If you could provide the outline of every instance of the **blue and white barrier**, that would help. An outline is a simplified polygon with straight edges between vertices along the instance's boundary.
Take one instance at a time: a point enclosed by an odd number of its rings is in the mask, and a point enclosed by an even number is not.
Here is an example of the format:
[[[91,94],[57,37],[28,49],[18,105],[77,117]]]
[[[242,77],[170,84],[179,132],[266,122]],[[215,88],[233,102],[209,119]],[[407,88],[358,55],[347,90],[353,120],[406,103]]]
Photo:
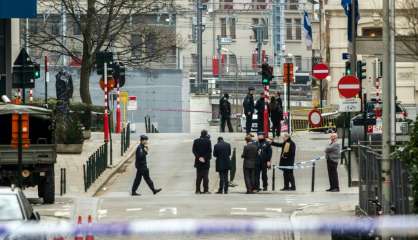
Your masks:
[[[101,223],[77,225],[65,222],[19,223],[0,223],[0,236],[36,236],[40,235],[55,236],[71,236],[92,234],[97,237],[134,236],[138,236],[148,234],[158,235],[159,234],[172,234],[179,235],[190,234],[199,235],[228,234],[271,234],[285,232],[297,232],[303,234],[319,234],[328,233],[336,231],[346,234],[355,234],[387,236],[418,236],[418,215],[413,216],[383,216],[378,218],[334,217],[301,217],[291,220],[287,218],[255,219],[181,219],[153,220],[143,220],[124,222]]]

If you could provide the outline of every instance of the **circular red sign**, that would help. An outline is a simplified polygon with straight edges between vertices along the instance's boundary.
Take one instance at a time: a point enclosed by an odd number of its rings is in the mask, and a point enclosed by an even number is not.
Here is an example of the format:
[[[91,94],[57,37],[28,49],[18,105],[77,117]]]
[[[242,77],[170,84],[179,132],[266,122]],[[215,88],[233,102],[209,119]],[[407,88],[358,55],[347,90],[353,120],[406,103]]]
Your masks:
[[[345,97],[346,98],[351,98],[356,96],[360,91],[360,82],[358,78],[354,76],[350,75],[349,75],[341,78],[338,84],[338,90],[341,96]]]
[[[312,109],[308,114],[308,119],[310,124],[313,128],[320,127],[322,124],[322,116],[320,111],[316,109]]]
[[[322,63],[318,64],[317,64],[313,67],[312,74],[313,77],[319,80],[322,80],[326,78],[329,74],[329,69],[327,65]]]

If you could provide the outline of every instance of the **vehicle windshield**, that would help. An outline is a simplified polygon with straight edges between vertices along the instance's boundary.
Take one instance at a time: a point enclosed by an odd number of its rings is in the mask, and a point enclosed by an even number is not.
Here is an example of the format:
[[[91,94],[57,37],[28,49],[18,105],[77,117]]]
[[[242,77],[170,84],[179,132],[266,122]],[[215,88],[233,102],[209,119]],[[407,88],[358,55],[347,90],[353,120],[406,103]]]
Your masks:
[[[0,195],[0,221],[22,220],[23,220],[23,216],[22,212],[17,195],[11,194],[7,194],[3,195]]]

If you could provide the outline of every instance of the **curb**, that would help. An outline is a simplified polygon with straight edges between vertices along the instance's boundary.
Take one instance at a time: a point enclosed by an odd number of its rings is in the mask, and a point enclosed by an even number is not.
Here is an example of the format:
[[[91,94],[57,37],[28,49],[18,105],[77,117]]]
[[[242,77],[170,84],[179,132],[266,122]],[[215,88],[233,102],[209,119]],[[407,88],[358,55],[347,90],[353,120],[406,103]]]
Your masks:
[[[127,152],[122,158],[117,165],[113,166],[105,171],[105,173],[98,179],[99,181],[93,184],[87,192],[86,195],[93,197],[97,195],[98,193],[109,181],[119,170],[135,153],[136,151],[136,147],[139,143],[133,143]]]

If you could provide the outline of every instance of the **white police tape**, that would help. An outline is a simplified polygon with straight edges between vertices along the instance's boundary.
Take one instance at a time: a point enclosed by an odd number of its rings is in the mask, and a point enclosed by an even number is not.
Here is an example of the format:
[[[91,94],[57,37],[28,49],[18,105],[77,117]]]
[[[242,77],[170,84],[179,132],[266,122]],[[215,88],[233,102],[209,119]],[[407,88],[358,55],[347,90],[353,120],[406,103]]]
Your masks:
[[[285,166],[275,165],[274,168],[277,169],[298,169],[311,168],[313,167],[313,163],[316,162],[320,160],[324,160],[326,158],[324,157],[318,157],[313,159],[301,162],[294,164],[294,166]],[[305,164],[307,164],[309,163],[310,165],[305,166]]]
[[[418,215],[406,215],[404,216],[382,216],[377,218],[359,217],[324,217],[302,216],[291,220],[287,217],[266,219],[173,219],[143,220],[124,222],[119,222],[84,224],[78,225],[67,222],[48,222],[32,223],[26,222],[0,223],[0,237],[7,236],[61,236],[92,235],[98,237],[131,236],[135,236],[149,234],[176,234],[180,235],[189,234],[201,235],[222,234],[263,234],[287,232],[310,233],[327,233],[335,231],[345,234],[359,234],[371,236],[377,235],[384,236],[418,236]]]

